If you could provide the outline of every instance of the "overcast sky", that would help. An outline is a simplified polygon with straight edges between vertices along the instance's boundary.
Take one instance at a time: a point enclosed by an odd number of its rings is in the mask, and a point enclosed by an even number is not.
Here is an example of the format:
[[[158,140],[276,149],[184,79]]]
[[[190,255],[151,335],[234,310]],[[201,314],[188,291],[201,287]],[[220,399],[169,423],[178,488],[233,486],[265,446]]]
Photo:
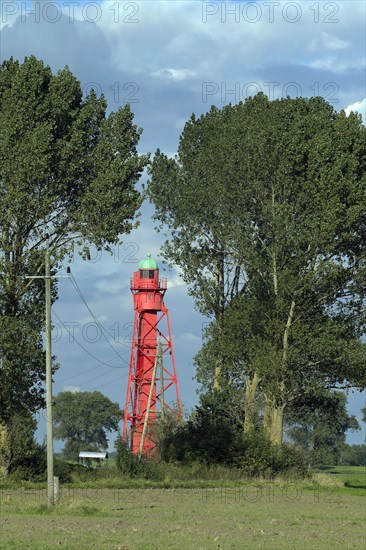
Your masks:
[[[194,113],[205,113],[212,104],[219,106],[237,102],[261,90],[271,98],[322,95],[337,109],[358,110],[366,121],[365,44],[365,5],[364,1],[310,2],[260,1],[256,2],[180,1],[67,1],[18,2],[2,0],[1,5],[1,61],[12,56],[23,62],[24,57],[33,54],[57,71],[67,65],[81,82],[85,93],[93,87],[106,96],[111,111],[129,102],[136,116],[135,121],[143,130],[139,151],[152,153],[158,148],[174,156],[185,121]],[[125,398],[133,309],[128,279],[149,250],[157,260],[163,237],[154,231],[152,206],[145,204],[141,210],[140,227],[127,236],[111,257],[106,253],[94,254],[88,263],[75,257],[72,267],[75,278],[90,308],[109,333],[108,343],[101,335],[71,282],[66,279],[59,280],[59,301],[54,306],[54,351],[60,364],[54,383],[54,393],[67,389],[90,391],[99,389],[123,407]],[[165,303],[170,309],[181,396],[184,404],[190,410],[197,402],[193,357],[201,346],[202,323],[208,322],[197,313],[184,285],[174,269],[161,273],[170,279]],[[360,419],[365,393],[356,392],[349,395],[349,410]],[[348,436],[348,442],[363,442],[364,432]],[[44,421],[40,413],[40,435]],[[69,327],[69,334],[59,319]]]

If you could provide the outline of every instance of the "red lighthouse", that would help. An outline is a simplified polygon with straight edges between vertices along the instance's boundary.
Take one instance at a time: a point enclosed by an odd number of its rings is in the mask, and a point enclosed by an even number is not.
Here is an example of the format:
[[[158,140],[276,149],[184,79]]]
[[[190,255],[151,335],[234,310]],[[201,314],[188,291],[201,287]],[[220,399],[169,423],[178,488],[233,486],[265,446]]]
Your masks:
[[[127,439],[129,423],[130,427],[129,433],[132,451],[136,454],[141,450],[145,454],[151,454],[154,444],[150,436],[149,429],[155,420],[165,409],[172,410],[166,400],[166,393],[169,388],[174,387],[179,412],[181,407],[177,380],[176,367],[172,339],[169,313],[164,303],[164,296],[167,289],[167,278],[159,278],[159,271],[157,263],[148,254],[146,259],[139,264],[139,270],[134,273],[130,286],[134,301],[135,316],[125,408],[123,434],[123,440]],[[160,342],[161,357],[157,357],[158,341]],[[140,448],[143,431],[147,434]],[[159,369],[156,368],[159,361]]]

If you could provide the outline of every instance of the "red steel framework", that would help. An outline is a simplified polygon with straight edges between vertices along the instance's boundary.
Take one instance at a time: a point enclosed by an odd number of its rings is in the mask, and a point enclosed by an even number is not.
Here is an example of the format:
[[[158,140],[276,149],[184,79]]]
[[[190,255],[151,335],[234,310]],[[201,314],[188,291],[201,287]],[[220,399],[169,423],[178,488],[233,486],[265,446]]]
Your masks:
[[[159,278],[159,269],[149,253],[147,259],[140,263],[139,269],[131,280],[130,288],[133,295],[135,314],[132,345],[126,396],[123,432],[122,438],[126,441],[129,436],[131,448],[135,455],[139,452],[141,439],[146,416],[155,363],[158,359],[162,365],[157,369],[147,421],[150,429],[159,414],[165,410],[173,411],[172,407],[167,402],[166,393],[173,385],[175,389],[178,414],[181,415],[181,405],[177,378],[175,358],[171,330],[169,312],[164,303],[164,296],[167,289],[167,278]],[[143,442],[142,453],[149,455],[153,454],[154,445],[148,428],[147,434]],[[158,337],[161,344],[161,357],[157,359]],[[167,328],[167,335],[161,330],[165,320]]]

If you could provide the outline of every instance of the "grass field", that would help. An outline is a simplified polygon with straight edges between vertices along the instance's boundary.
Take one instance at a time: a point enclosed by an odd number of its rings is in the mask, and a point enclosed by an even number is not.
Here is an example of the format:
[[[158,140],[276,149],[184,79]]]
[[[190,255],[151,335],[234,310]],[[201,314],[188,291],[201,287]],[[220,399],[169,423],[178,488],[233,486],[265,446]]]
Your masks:
[[[338,548],[359,549],[365,546],[365,468],[331,468],[315,474],[315,482],[270,482],[266,481],[216,482],[216,488],[186,488],[174,489],[130,487],[112,489],[68,486],[62,489],[60,503],[50,511],[45,504],[45,489],[0,489],[1,513],[0,548],[33,549],[31,550],[60,548],[75,549],[240,549],[317,549]]]

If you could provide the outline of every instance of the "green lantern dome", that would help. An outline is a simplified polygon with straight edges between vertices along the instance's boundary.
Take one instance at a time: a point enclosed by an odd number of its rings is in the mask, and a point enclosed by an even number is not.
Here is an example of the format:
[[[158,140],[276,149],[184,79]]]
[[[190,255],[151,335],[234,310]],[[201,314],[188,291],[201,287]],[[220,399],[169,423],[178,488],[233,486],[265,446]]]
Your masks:
[[[151,254],[149,253],[148,252],[146,259],[140,262],[139,267],[139,269],[152,270],[158,269],[158,266],[156,262],[151,258]]]

